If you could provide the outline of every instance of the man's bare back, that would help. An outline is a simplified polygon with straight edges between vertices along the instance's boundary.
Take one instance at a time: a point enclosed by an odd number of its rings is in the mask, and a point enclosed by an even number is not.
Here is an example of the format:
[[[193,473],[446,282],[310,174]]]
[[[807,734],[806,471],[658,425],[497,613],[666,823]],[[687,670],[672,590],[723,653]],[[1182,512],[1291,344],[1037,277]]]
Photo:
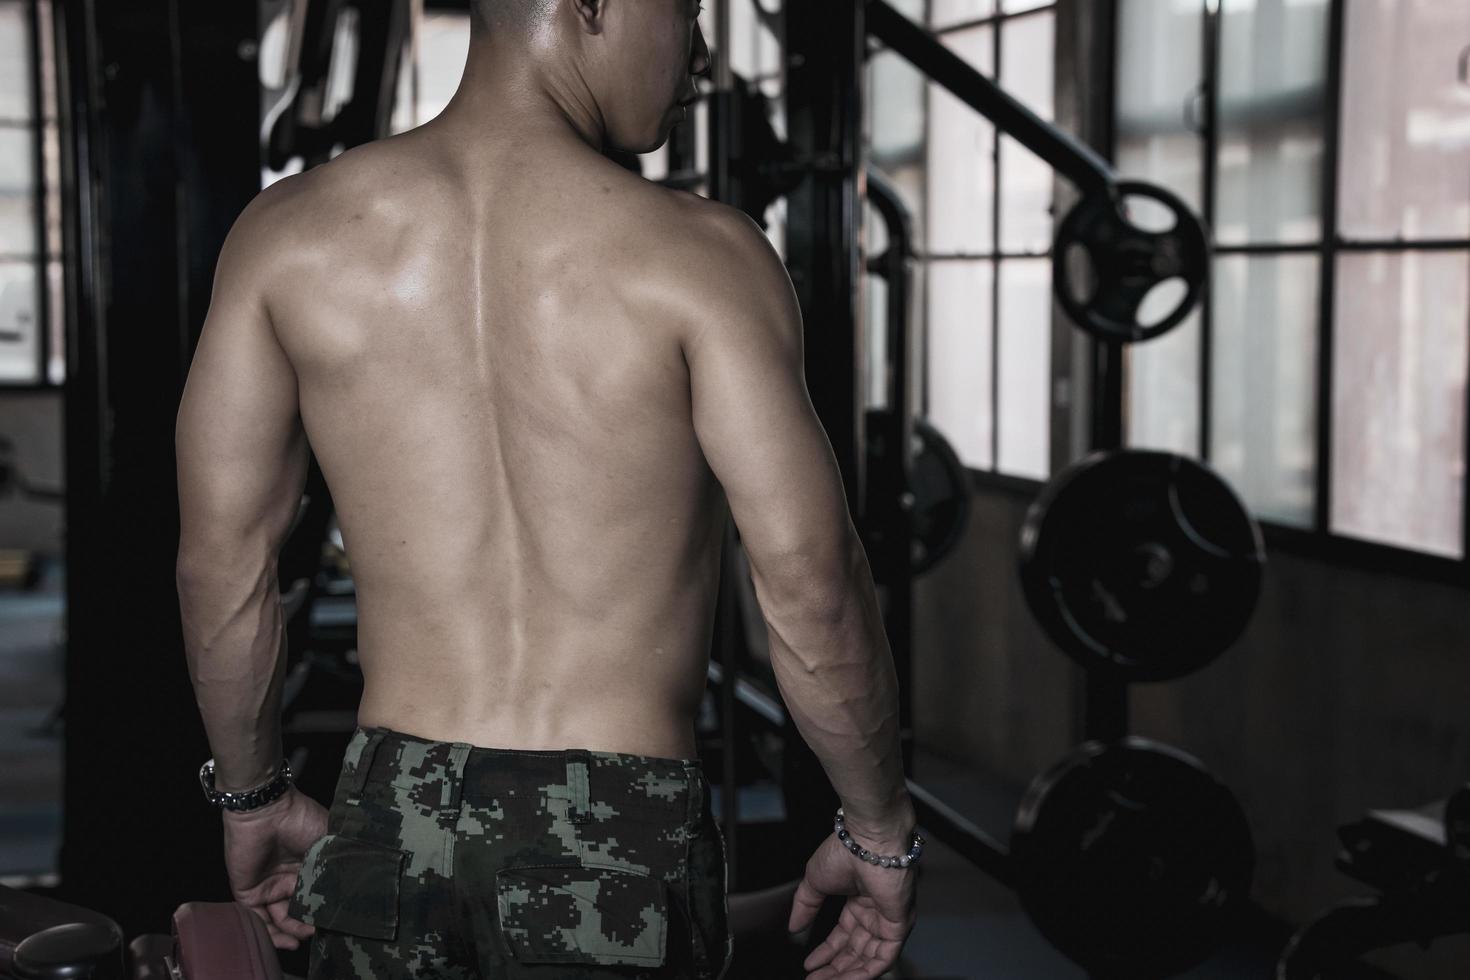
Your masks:
[[[649,183],[585,147],[532,165],[511,145],[494,180],[469,186],[429,126],[354,150],[266,192],[286,228],[265,302],[298,379],[302,422],[331,489],[357,589],[360,658],[366,684],[358,721],[447,741],[520,748],[582,747],[672,757],[695,755],[692,720],[703,687],[725,506],[692,430],[689,377],[681,345],[700,278],[719,266],[709,201]]]
[[[841,476],[805,386],[802,316],[783,263],[755,222],[730,207],[647,183],[601,156],[603,145],[641,153],[663,144],[709,62],[693,0],[500,0],[477,4],[467,71],[451,104],[432,122],[271,186],[243,212],[227,239],[179,411],[180,550],[177,576],[190,673],[225,792],[278,781],[285,639],[274,563],[304,485],[308,442],[330,485],[357,586],[360,656],[366,681],[359,728],[499,749],[587,749],[686,759],[696,756],[692,720],[703,686],[726,507],[738,528],[767,630],[771,666],[789,714],[840,796],[851,841],[884,856],[909,849],[914,819],[899,752],[896,680],[869,567],[846,506]],[[858,861],[834,834],[816,849],[794,896],[789,929],[807,928],[825,896],[848,895],[837,924],[805,963],[817,979],[876,974],[892,965],[913,921],[913,870]],[[310,937],[258,869],[323,837],[327,811],[293,791],[274,804],[226,819],[226,860],[243,896],[271,913],[278,946]]]

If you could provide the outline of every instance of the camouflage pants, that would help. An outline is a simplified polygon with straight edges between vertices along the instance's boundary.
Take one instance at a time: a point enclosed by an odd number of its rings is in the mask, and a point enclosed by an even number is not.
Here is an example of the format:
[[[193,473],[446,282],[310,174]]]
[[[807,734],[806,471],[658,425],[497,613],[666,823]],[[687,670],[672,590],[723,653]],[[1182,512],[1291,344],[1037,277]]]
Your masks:
[[[358,728],[351,738],[329,813],[328,832],[306,852],[289,913],[317,928],[310,942],[308,980],[384,980],[414,978],[717,978],[724,972],[730,956],[723,840],[710,812],[708,785],[697,760],[680,760],[580,750],[505,750],[429,740],[381,728]]]

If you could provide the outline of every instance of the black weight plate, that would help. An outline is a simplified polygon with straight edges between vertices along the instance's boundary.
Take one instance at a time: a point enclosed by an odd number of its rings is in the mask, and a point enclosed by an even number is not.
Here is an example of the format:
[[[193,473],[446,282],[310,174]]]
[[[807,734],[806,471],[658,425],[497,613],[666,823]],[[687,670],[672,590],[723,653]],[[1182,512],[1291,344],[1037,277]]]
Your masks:
[[[1076,325],[1107,342],[1135,342],[1159,336],[1180,323],[1198,305],[1209,271],[1209,244],[1202,221],[1176,195],[1156,185],[1135,181],[1119,181],[1106,193],[1091,193],[1070,210],[1058,225],[1053,251],[1053,291],[1064,310]],[[1183,295],[1167,315],[1145,326],[1138,316],[1145,298],[1156,285],[1175,279],[1183,281]],[[1137,226],[1126,211],[1129,197],[1152,200],[1172,214],[1175,223],[1167,230],[1153,231]],[[1078,246],[1091,264],[1092,288],[1084,298],[1078,288],[1080,275],[1072,251]]]
[[[1087,742],[1032,782],[1018,808],[1010,848],[1018,897],[1039,930],[1056,947],[1095,976],[1146,980],[1170,976],[1206,960],[1228,934],[1250,887],[1256,855],[1245,815],[1229,790],[1195,759],[1176,749],[1133,736],[1114,743]]]
[[[1105,670],[1129,681],[1160,681],[1182,676],[1208,664],[1234,642],[1246,627],[1258,599],[1265,556],[1259,529],[1230,487],[1210,469],[1185,457],[1154,451],[1121,450],[1094,454],[1054,476],[1028,511],[1021,535],[1020,566],[1023,591],[1031,609],[1049,635],[1070,656],[1090,669]]]
[[[932,568],[949,553],[962,537],[968,518],[972,497],[967,470],[950,444],[930,423],[920,418],[913,421],[915,452],[910,469],[910,485],[913,501],[910,517],[913,535],[912,570],[915,575],[921,575]]]

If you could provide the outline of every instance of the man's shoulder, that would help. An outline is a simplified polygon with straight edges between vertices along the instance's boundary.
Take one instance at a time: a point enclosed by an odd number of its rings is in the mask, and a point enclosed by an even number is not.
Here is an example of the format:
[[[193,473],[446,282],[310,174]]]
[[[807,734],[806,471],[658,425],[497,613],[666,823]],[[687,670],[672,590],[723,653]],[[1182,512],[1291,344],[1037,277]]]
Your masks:
[[[324,234],[341,208],[334,185],[339,184],[323,167],[277,179],[260,191],[247,205],[236,219],[225,244],[226,253],[258,275],[269,277],[282,268],[297,266],[311,249],[326,240]]]
[[[792,286],[780,256],[761,226],[739,209],[686,192],[670,195],[671,218],[664,233],[666,262],[675,280],[682,285],[681,297],[704,311],[740,309],[755,310],[771,299],[784,302]]]
[[[753,328],[758,335],[785,339],[800,328],[800,312],[794,288],[782,258],[762,227],[746,213],[723,203],[688,195],[679,261],[685,321],[695,326],[686,340],[686,350],[712,328],[747,335]]]
[[[776,256],[774,248],[760,225],[744,212],[732,206],[687,192],[676,192],[671,198],[680,215],[681,245],[694,251],[690,256],[714,271],[722,270],[750,272],[749,266],[767,264]]]
[[[401,165],[375,143],[344,152],[334,159],[306,171],[281,177],[262,189],[237,217],[224,247],[233,264],[259,283],[262,290],[274,293],[311,279],[315,273],[338,275],[353,255],[361,253],[386,212],[396,210],[384,189],[393,187],[393,169]]]

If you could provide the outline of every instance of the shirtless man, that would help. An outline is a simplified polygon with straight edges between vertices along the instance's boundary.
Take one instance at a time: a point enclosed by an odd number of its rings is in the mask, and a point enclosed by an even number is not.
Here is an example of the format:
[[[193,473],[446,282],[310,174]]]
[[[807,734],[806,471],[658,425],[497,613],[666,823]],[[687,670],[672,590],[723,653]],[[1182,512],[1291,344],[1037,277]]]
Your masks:
[[[693,0],[477,0],[468,65],[454,99],[434,121],[271,185],[238,218],[219,260],[212,300],[176,425],[182,526],[178,578],[190,673],[214,758],[214,789],[233,793],[283,781],[279,716],[285,654],[275,558],[297,512],[310,442],[330,486],[356,584],[364,694],[330,811],[291,788],[263,805],[222,812],[232,895],[263,918],[279,949],[310,941],[310,977],[527,976],[611,975],[718,976],[729,962],[723,853],[697,757],[693,720],[704,686],[727,505],[747,551],[783,699],[841,797],[851,838],[878,855],[904,854],[915,822],[901,773],[893,665],[834,459],[804,387],[801,314],[783,264],[757,225],[732,208],[646,181],[606,159],[604,146],[644,153],[664,143],[710,63]],[[866,864],[831,836],[815,851],[795,896],[789,928],[806,929],[825,895],[848,895],[838,924],[806,962],[811,978],[874,977],[894,963],[913,922],[914,869]]]

